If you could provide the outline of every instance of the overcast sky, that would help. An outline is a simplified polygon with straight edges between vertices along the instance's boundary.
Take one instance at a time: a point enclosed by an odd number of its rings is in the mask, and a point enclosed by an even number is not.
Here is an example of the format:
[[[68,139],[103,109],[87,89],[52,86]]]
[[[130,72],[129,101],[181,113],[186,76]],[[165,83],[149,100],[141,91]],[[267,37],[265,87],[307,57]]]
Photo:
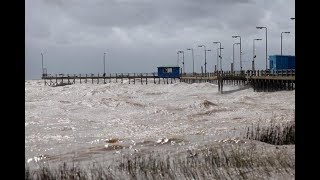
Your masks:
[[[213,71],[217,58],[217,46],[211,42],[215,41],[222,41],[222,65],[224,70],[230,70],[230,64],[233,58],[233,43],[239,42],[239,39],[233,39],[232,35],[240,35],[242,39],[242,60],[244,69],[250,69],[253,51],[253,38],[260,38],[264,40],[255,42],[256,50],[256,64],[258,69],[265,69],[265,30],[256,29],[256,26],[266,26],[268,30],[268,55],[280,54],[280,39],[281,32],[290,31],[290,34],[283,34],[283,55],[294,55],[295,49],[295,22],[289,18],[295,17],[295,5],[294,0],[26,0],[25,29],[25,57],[26,79],[41,79],[41,52],[44,52],[44,66],[48,72],[53,74],[58,73],[82,74],[89,73],[103,73],[103,56],[106,51],[106,73],[112,73],[157,72],[157,66],[166,65],[177,65],[177,50],[185,50],[185,60],[186,72],[192,72],[192,60],[191,51],[186,51],[187,48],[194,48],[195,66],[195,71],[200,72],[204,62],[204,49],[196,46],[202,44],[213,51],[207,53],[207,71]],[[239,55],[239,46],[235,46],[235,69],[238,70],[240,66]],[[180,59],[180,66],[182,59],[182,53]]]

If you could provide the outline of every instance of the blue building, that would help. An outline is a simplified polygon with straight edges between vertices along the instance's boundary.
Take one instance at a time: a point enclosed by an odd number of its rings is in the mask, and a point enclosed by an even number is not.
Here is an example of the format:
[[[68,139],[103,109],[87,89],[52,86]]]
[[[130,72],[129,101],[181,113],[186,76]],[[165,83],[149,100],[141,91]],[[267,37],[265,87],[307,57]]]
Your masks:
[[[269,56],[270,70],[282,70],[291,69],[295,69],[295,56],[283,55],[273,55]]]
[[[158,77],[163,78],[179,78],[180,76],[180,67],[176,66],[161,66],[156,68],[158,68]]]

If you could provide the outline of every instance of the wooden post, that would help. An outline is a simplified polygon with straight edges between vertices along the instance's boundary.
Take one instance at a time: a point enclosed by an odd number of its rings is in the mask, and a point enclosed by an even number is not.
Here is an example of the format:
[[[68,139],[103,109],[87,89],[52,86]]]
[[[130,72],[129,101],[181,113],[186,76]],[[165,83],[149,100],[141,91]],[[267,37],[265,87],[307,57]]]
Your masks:
[[[109,75],[110,79],[109,77],[109,83],[111,83],[112,76],[110,72],[110,77]]]
[[[117,72],[116,74],[116,77],[115,78],[117,83]]]
[[[76,75],[74,74],[73,84],[75,84]]]
[[[123,73],[121,73],[121,83],[123,83]]]
[[[154,80],[154,84],[156,84],[155,77],[155,73],[153,73]]]
[[[99,74],[98,72],[97,83],[98,85],[99,83],[99,78],[100,80],[99,75]]]
[[[135,74],[134,72],[134,85],[135,83],[135,78],[136,80]]]
[[[223,94],[223,79],[221,79],[221,94]]]
[[[142,73],[140,74],[141,84],[143,84],[142,79]]]
[[[70,83],[69,80],[69,74],[67,74],[68,80],[68,85]]]
[[[219,74],[217,78],[218,84],[218,92],[220,92],[220,79]]]
[[[85,83],[87,83],[87,75],[86,73]]]
[[[146,85],[148,83],[147,78],[148,74],[146,72]]]
[[[106,74],[105,73],[103,74],[104,84],[106,84],[105,78]]]
[[[81,74],[79,74],[80,82],[81,85]]]

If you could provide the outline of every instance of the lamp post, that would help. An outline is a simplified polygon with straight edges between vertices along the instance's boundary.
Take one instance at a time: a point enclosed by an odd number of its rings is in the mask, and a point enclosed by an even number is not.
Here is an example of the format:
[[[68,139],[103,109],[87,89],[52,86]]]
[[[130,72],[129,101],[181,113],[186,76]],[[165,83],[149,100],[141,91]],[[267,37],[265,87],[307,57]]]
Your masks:
[[[192,55],[193,67],[193,75],[195,73],[194,70],[194,55],[193,48],[189,48],[186,50],[191,50],[192,51]]]
[[[106,52],[104,52],[104,72],[103,76],[105,76],[106,75],[105,70],[105,60]]]
[[[253,56],[252,67],[252,71],[256,70],[255,69],[255,57],[256,59],[255,50],[255,41],[261,40],[263,39],[253,39]]]
[[[219,51],[220,53],[217,54],[219,54],[218,57],[222,58],[221,55],[221,46],[221,42],[219,42],[217,41],[212,43],[217,44],[219,43]],[[217,61],[217,69],[218,67],[218,59]],[[219,62],[221,63],[221,61]],[[221,64],[219,65],[221,66]]]
[[[265,29],[266,31],[265,30],[266,34],[266,71],[267,69],[267,58],[268,60],[267,55],[267,27],[255,27],[258,29]]]
[[[206,46],[204,45],[198,45],[198,47],[204,47],[205,57],[205,64],[204,62],[205,70],[205,75],[207,71],[206,70],[206,64],[207,66],[206,57]]]
[[[283,34],[282,36],[283,33],[288,34],[291,32],[281,32],[281,57],[282,55],[282,41],[283,37],[282,39]]]
[[[219,55],[220,59],[220,69],[222,72],[222,55],[221,50],[225,48],[221,48],[220,46],[219,50],[220,48],[220,57]]]
[[[242,71],[242,59],[241,54],[242,56],[241,43],[241,36],[237,36],[239,35],[235,36],[232,36],[232,38],[240,38],[240,71]]]
[[[178,53],[182,53],[183,55],[183,63],[182,61],[183,66],[183,70],[182,70],[184,74],[185,72],[184,59],[184,51],[178,51]]]
[[[233,58],[232,69],[233,72],[234,68],[234,58],[235,60],[234,55],[234,45],[240,45],[240,43],[234,43],[233,46]]]
[[[208,50],[204,50],[207,52],[212,51],[210,49],[206,49]]]
[[[43,53],[41,51],[42,61],[42,77],[44,73],[43,66]]]
[[[220,48],[217,48],[217,68],[218,70],[219,58],[219,52]]]
[[[179,66],[179,50],[177,53],[177,66]]]

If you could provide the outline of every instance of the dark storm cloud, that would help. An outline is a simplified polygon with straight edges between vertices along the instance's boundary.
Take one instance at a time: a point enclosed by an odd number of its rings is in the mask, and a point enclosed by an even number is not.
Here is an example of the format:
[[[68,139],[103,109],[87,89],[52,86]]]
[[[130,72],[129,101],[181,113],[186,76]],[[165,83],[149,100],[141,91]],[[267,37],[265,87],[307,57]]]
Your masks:
[[[191,47],[195,48],[195,55],[198,62],[196,69],[199,70],[201,65],[199,63],[203,64],[203,49],[197,48],[197,44],[204,44],[214,50],[218,47],[212,44],[212,41],[221,41],[225,47],[223,54],[226,68],[232,54],[232,44],[238,40],[230,38],[234,35],[241,35],[243,46],[243,59],[251,59],[252,39],[258,37],[264,38],[264,31],[255,29],[255,26],[268,26],[268,41],[270,53],[277,53],[279,48],[279,38],[281,31],[292,31],[291,36],[286,36],[285,48],[287,53],[294,54],[294,22],[288,18],[294,17],[294,2],[289,0],[279,0],[275,1],[259,0],[165,0],[158,1],[148,0],[29,0],[26,3],[26,78],[39,78],[40,74],[39,67],[40,52],[46,51],[45,64],[52,73],[64,71],[77,73],[84,72],[101,72],[101,55],[105,51],[109,51],[108,58],[110,62],[109,71],[114,72],[150,72],[155,71],[156,66],[164,64],[175,64],[177,50]],[[257,51],[260,63],[258,65],[263,66],[263,42],[257,44]],[[208,58],[214,59],[215,54],[211,53]],[[186,63],[186,68],[190,70],[190,63]],[[213,60],[208,63],[213,68]],[[186,51],[186,60],[190,58]]]

